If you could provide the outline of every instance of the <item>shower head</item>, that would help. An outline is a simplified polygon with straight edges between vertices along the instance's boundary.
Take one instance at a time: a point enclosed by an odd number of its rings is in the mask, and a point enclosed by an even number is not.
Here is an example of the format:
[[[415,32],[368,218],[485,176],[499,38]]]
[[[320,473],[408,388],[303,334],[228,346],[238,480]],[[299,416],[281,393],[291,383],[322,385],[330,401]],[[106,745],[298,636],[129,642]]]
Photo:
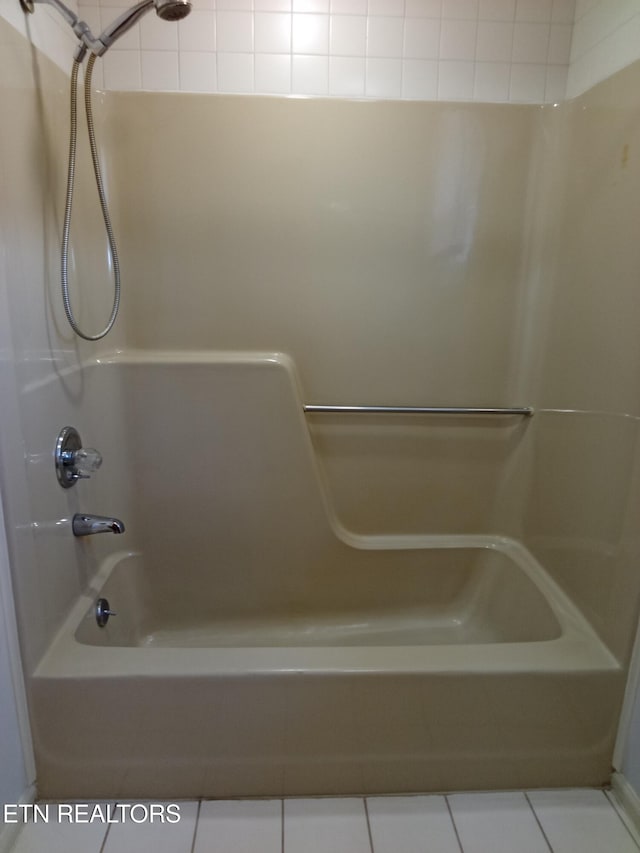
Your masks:
[[[171,21],[178,21],[187,16],[190,12],[192,7],[189,0],[154,0],[157,15],[164,20]]]
[[[25,12],[33,12],[35,3],[48,3],[56,8],[70,25],[80,41],[75,57],[81,59],[88,50],[98,56],[102,56],[112,44],[138,22],[141,17],[154,8],[158,16],[164,20],[171,21],[179,21],[188,15],[192,7],[190,0],[143,0],[122,14],[96,38],[92,34],[88,25],[83,21],[60,0],[20,0],[21,6]]]

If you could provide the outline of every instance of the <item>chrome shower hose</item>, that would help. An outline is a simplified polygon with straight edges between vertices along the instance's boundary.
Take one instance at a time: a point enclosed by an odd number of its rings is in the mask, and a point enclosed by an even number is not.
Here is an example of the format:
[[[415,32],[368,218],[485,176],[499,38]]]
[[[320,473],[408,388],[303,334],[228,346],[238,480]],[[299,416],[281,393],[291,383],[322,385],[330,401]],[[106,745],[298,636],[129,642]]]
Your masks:
[[[99,162],[92,111],[91,94],[91,78],[96,55],[90,54],[85,74],[85,91],[84,96],[87,127],[94,172],[113,265],[114,285],[114,299],[111,314],[106,327],[100,332],[94,335],[89,335],[80,329],[74,316],[70,301],[68,279],[68,261],[71,219],[73,199],[76,158],[77,130],[77,98],[78,74],[81,63],[80,59],[74,59],[71,77],[70,131],[69,154],[66,197],[61,254],[61,280],[63,304],[68,321],[74,332],[83,339],[91,341],[99,340],[107,335],[114,325],[118,313],[120,301],[120,271],[116,243],[109,214]]]

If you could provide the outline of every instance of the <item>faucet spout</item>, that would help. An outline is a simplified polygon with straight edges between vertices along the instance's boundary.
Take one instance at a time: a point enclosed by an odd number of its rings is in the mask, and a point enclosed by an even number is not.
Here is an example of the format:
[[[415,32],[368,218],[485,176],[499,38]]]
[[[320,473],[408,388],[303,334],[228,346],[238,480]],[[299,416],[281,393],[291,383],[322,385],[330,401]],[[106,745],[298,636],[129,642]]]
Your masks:
[[[73,516],[72,523],[72,529],[74,536],[78,537],[109,532],[117,534],[121,534],[125,532],[125,527],[123,522],[117,518],[77,513]]]

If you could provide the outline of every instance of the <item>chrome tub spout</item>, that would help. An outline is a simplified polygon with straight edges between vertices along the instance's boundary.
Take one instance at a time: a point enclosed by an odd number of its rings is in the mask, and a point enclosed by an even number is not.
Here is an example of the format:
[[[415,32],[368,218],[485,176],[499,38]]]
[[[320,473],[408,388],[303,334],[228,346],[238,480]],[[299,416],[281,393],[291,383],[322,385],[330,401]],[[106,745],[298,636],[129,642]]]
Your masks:
[[[72,523],[72,529],[74,536],[79,537],[109,532],[117,534],[121,534],[125,532],[125,527],[123,522],[117,518],[77,513],[73,516]]]

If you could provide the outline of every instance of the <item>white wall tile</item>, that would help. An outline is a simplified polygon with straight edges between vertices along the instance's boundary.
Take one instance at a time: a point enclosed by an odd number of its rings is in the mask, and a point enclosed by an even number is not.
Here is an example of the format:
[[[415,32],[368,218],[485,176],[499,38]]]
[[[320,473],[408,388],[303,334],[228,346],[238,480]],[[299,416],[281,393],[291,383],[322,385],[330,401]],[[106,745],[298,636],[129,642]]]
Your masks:
[[[180,51],[215,51],[216,44],[215,35],[215,14],[212,10],[199,11],[193,10],[188,17],[178,24],[178,38]]]
[[[265,12],[290,12],[292,8],[292,0],[254,0],[254,10],[256,13]]]
[[[567,23],[573,25],[575,14],[575,0],[553,0],[552,13],[552,22],[557,23]]]
[[[144,18],[139,26],[135,26],[119,38],[112,49],[125,50],[140,50],[141,42],[142,23],[147,23]],[[99,8],[99,22],[94,30],[94,35],[98,35],[114,22],[122,13],[122,8],[108,6]],[[160,33],[160,40],[168,36],[167,42],[175,45],[175,33],[166,33]],[[167,30],[166,22],[160,21],[160,24],[164,23]],[[90,15],[91,18],[95,19],[95,15]],[[86,22],[91,24],[88,17]]]
[[[257,54],[255,56],[255,89],[256,93],[277,94],[289,94],[291,90],[291,57],[290,53],[280,55],[272,54]]]
[[[568,71],[566,97],[571,98],[576,96],[582,92],[586,91],[597,82],[597,78],[594,73],[595,68],[589,53],[576,59],[572,59]]]
[[[370,17],[368,21],[367,38],[367,55],[371,57],[391,58],[402,56],[403,42],[403,20],[399,18],[377,17]]]
[[[331,0],[330,7],[331,14],[340,15],[340,14],[355,15],[367,15],[367,0]]]
[[[312,13],[328,13],[330,10],[330,5],[329,0],[293,0],[293,12]]]
[[[478,23],[472,21],[454,20],[443,20],[441,25],[440,48],[440,58],[444,60],[466,60],[471,61],[475,60]]]
[[[640,4],[635,0],[580,0],[576,5],[571,48],[571,57],[566,93],[570,97],[577,95],[634,61],[640,58],[640,42],[637,36],[640,25]]]
[[[545,94],[545,101],[548,103],[558,103],[564,101],[567,86],[568,69],[566,65],[556,66],[548,65],[546,69]]]
[[[485,102],[504,102],[509,101],[511,65],[507,62],[477,62],[475,69],[474,92],[474,100]]]
[[[422,17],[441,18],[442,14],[442,0],[405,0],[405,15],[408,17]]]
[[[439,62],[438,91],[438,100],[473,100],[475,68],[475,63],[459,61]]]
[[[365,16],[332,15],[330,23],[330,56],[360,57],[365,55],[366,49],[367,21]]]
[[[403,61],[402,76],[402,99],[430,100],[437,100],[438,94],[438,64],[436,60],[407,59]]]
[[[518,103],[544,103],[546,79],[546,66],[531,64],[515,64],[511,67],[510,90],[509,100]]]
[[[103,65],[104,85],[106,89],[123,91],[132,90],[138,90],[142,88],[141,62],[141,56],[139,52],[130,52],[113,48],[103,56]]]
[[[96,6],[90,6],[79,9],[79,17],[87,23],[95,36],[98,36],[104,28],[102,25],[101,13],[108,15],[107,11]],[[121,8],[117,10],[114,9],[115,17],[122,12]],[[138,30],[134,26],[133,30]]]
[[[550,22],[552,15],[552,0],[517,0],[516,11],[516,21],[539,22]]]
[[[366,67],[364,58],[356,57],[331,56],[329,62],[329,93],[336,96],[353,97],[363,97],[365,92],[365,79]]]
[[[445,19],[452,19],[475,20],[478,16],[478,0],[442,0],[442,17]]]
[[[542,24],[522,22],[517,22],[514,27],[513,46],[513,53],[512,58],[514,62],[537,63],[546,64],[549,46],[550,28],[549,24]]]
[[[508,22],[492,21],[483,21],[478,24],[476,59],[480,62],[490,61],[503,62],[510,62],[512,57],[514,34],[514,25]]]
[[[219,92],[240,93],[251,93],[254,89],[254,59],[253,54],[245,53],[219,53],[217,57],[217,80]]]
[[[234,53],[253,51],[253,17],[249,12],[235,11],[217,11],[216,16],[216,42],[218,51]]]
[[[292,59],[292,91],[298,94],[319,95],[328,94],[328,84],[329,58],[324,56],[314,56],[294,55]]]
[[[292,48],[294,54],[320,54],[328,56],[329,48],[329,16],[316,14],[294,14],[292,25]]]
[[[367,0],[331,0],[331,15],[367,15]]]
[[[440,23],[439,19],[421,18],[407,18],[405,21],[403,55],[406,58],[437,59],[439,55],[440,33]]]
[[[568,65],[570,57],[572,32],[572,26],[567,24],[552,24],[550,31],[549,46],[547,60],[548,64],[555,65]]]
[[[139,25],[141,47],[143,51],[148,50],[159,51],[163,50],[172,51],[178,51],[178,27],[163,20],[153,13],[145,16],[141,21]]]
[[[219,10],[234,11],[251,11],[252,7],[252,0],[214,0],[215,8]]]
[[[366,79],[365,94],[372,97],[393,99],[402,97],[402,60],[387,58],[369,58],[366,62]]]
[[[256,13],[254,17],[254,44],[256,53],[275,53],[282,54],[291,52],[291,32],[292,24],[291,15],[287,13]]]
[[[216,54],[209,52],[185,52],[180,52],[179,61],[179,72],[180,90],[188,92],[209,92],[216,91],[217,86],[216,73]]]
[[[482,21],[505,21],[510,22],[515,19],[516,0],[480,0],[479,7],[479,19]]]
[[[168,91],[175,91],[179,89],[179,79],[178,52],[142,50],[141,55],[142,87],[145,90]]]
[[[165,78],[169,87],[178,85],[186,91],[234,91],[234,79],[242,92],[257,91],[253,83],[260,79],[259,90],[282,94],[329,94],[340,97],[447,98],[504,101],[507,78],[511,78],[506,98],[531,102],[557,99],[569,62],[576,0],[198,0],[196,10],[176,26],[150,15],[118,42],[119,57],[125,51],[138,54],[138,67],[132,59],[118,69],[112,59],[105,67],[105,87],[137,89],[143,84],[140,52],[167,53]],[[599,40],[596,13],[607,0],[582,0],[582,20],[579,43],[590,59],[577,64],[567,80],[567,89],[582,85],[613,64]],[[100,28],[118,15],[128,0],[89,0],[81,0]],[[157,87],[162,79],[159,56],[145,58],[145,79]],[[622,59],[636,48],[620,26],[614,42]],[[621,18],[621,5],[631,0],[610,0],[618,9],[607,16],[609,30]],[[302,62],[289,62],[291,81],[287,84],[285,55],[306,57]],[[338,62],[334,59],[364,59],[389,60],[382,63]],[[182,61],[182,53],[199,55]],[[221,59],[226,53],[235,55],[230,61]],[[271,63],[266,59],[268,54],[279,57]],[[243,53],[252,59],[239,59]]]
[[[368,7],[368,14],[371,16],[404,16],[405,12],[404,4],[404,0],[369,0]]]

